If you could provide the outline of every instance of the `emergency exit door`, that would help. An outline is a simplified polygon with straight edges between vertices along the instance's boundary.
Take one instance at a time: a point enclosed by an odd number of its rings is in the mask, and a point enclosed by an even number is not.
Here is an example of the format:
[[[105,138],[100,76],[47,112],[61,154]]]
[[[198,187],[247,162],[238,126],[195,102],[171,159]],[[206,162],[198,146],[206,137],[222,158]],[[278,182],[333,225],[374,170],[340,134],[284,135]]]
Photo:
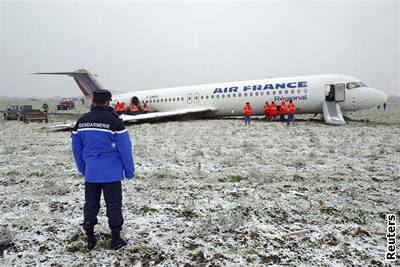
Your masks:
[[[339,83],[341,84],[326,84],[325,87],[325,100],[328,101],[342,102],[345,101],[345,84],[343,83]]]
[[[335,101],[337,102],[341,102],[345,101],[345,84],[343,83],[339,83],[341,84],[335,84]]]

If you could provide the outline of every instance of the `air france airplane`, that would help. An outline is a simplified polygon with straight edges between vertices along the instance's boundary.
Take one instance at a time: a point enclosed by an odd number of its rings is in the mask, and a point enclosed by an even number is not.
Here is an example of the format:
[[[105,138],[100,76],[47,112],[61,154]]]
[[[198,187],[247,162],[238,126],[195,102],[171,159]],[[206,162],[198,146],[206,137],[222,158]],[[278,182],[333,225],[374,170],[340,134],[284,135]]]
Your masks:
[[[282,101],[287,102],[291,99],[296,105],[296,114],[322,114],[326,123],[332,125],[346,125],[341,112],[355,111],[378,106],[387,101],[386,94],[376,89],[370,87],[353,77],[342,75],[312,75],[310,76],[303,76],[257,80],[232,82],[147,90],[140,90],[116,95],[113,93],[112,105],[114,108],[117,102],[124,102],[127,109],[132,103],[140,108],[145,103],[151,107],[150,113],[135,115],[119,115],[122,120],[128,122],[133,122],[155,120],[162,118],[172,119],[187,116],[198,118],[211,118],[231,116],[242,116],[244,103],[249,102],[253,107],[254,115],[263,115],[263,107],[265,102],[274,102],[279,106]],[[93,74],[83,68],[72,72],[58,72],[36,73],[37,74],[49,74],[68,75],[74,78],[85,98],[85,105],[90,106],[93,91],[104,89]]]

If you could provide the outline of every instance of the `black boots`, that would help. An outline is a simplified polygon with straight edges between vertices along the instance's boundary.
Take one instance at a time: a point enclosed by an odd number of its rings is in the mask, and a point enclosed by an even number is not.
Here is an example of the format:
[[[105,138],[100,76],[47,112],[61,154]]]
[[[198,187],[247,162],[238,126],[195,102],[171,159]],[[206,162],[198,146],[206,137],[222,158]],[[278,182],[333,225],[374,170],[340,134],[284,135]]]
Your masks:
[[[92,229],[86,230],[87,242],[87,248],[91,250],[92,249],[96,246],[97,240],[94,234],[94,228],[90,228]]]
[[[120,235],[120,231],[115,230],[111,232],[112,236],[111,242],[110,244],[110,248],[114,250],[117,250],[122,247],[127,245],[127,243]]]

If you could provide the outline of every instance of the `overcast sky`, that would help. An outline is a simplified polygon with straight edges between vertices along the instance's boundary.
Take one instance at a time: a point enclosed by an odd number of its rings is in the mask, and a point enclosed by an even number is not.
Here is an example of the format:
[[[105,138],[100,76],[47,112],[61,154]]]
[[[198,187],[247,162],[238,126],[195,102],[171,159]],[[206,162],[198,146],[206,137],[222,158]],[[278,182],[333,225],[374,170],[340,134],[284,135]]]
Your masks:
[[[400,52],[399,1],[257,1],[187,2],[123,1],[1,1],[1,82],[0,95],[11,96],[77,96],[81,93],[72,78],[61,76],[35,76],[28,73],[44,71],[69,71],[85,68],[99,75],[99,80],[106,88],[128,91],[208,83],[301,75],[332,73],[345,74],[356,77],[370,85],[387,93],[400,95]]]

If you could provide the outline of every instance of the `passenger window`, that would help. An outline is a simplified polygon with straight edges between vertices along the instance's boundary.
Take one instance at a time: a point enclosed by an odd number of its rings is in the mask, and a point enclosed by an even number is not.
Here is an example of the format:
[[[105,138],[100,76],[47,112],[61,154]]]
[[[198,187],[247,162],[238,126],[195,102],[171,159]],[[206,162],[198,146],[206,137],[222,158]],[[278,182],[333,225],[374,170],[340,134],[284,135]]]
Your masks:
[[[247,97],[247,93],[244,93],[244,97]]]
[[[260,95],[263,96],[264,94],[264,92],[261,92]]]
[[[253,93],[251,92],[250,91],[249,96],[253,96]]]
[[[275,89],[272,93],[274,96],[276,93]]]
[[[204,98],[203,94],[200,98],[203,100]]]
[[[214,95],[211,95],[212,100],[214,97]]]
[[[299,93],[300,95],[301,91],[300,88],[299,90],[298,88],[297,93]]]
[[[243,95],[240,93],[238,93],[238,97],[241,97]]]
[[[308,93],[306,92],[308,91],[305,87],[304,92],[304,93]]]
[[[271,92],[267,91],[266,94],[269,95],[270,93]]]
[[[292,88],[291,93],[294,94],[295,92],[294,88],[293,90]]]
[[[209,99],[209,97],[210,96],[206,95],[206,99]]]
[[[282,94],[282,90],[279,90],[279,94]]]
[[[230,94],[227,94],[227,97],[230,98]]]
[[[222,94],[222,98],[226,97],[225,96],[225,94]]]
[[[216,95],[217,98],[219,98],[219,95]]]
[[[285,90],[285,94],[288,94],[288,90]]]
[[[232,97],[236,97],[236,94],[234,93],[233,92]]]
[[[255,92],[255,96],[258,96],[258,92]]]

